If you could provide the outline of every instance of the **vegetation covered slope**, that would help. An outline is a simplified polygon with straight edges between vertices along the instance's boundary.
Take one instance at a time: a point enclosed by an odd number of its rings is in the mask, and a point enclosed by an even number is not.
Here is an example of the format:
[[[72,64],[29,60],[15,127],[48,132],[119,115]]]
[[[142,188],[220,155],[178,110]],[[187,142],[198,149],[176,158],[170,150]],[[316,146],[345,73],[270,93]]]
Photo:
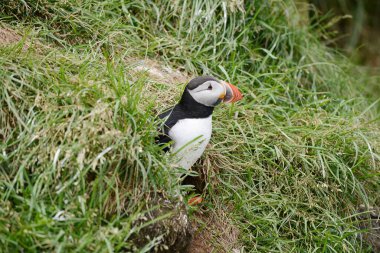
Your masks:
[[[155,59],[191,75],[211,74],[237,85],[245,95],[241,104],[216,109],[212,143],[195,169],[206,172],[205,204],[201,207],[209,218],[222,214],[239,232],[237,244],[241,252],[306,252],[311,251],[344,252],[367,251],[369,246],[362,242],[355,213],[359,204],[379,205],[379,117],[374,98],[361,96],[360,91],[370,82],[342,56],[326,48],[319,40],[324,29],[317,18],[307,20],[299,14],[293,1],[274,0],[268,1],[176,1],[172,0],[150,1],[93,0],[73,1],[32,0],[23,2],[6,1],[0,2],[1,24],[23,32],[25,38],[20,43],[0,46],[1,77],[0,98],[0,188],[0,244],[5,253],[23,249],[29,252],[53,251],[62,252],[114,252],[138,250],[145,252],[164,242],[162,235],[138,245],[135,238],[143,237],[144,225],[173,218],[170,211],[153,220],[140,219],[150,209],[158,208],[151,202],[158,194],[172,201],[185,202],[187,188],[180,185],[178,175],[182,172],[172,167],[169,160],[154,143],[156,128],[154,121],[156,114],[174,103],[184,85],[163,80],[153,81],[145,75],[136,73],[133,59],[149,58]],[[217,253],[222,248],[216,234],[209,240]],[[193,220],[198,211],[191,209]]]

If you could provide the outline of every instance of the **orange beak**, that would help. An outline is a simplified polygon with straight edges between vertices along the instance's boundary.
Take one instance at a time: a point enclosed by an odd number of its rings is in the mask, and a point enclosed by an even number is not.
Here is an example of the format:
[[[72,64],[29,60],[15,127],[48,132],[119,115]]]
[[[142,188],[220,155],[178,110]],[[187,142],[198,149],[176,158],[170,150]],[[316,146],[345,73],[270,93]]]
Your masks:
[[[226,94],[223,100],[223,102],[227,103],[231,103],[236,102],[242,99],[243,97],[243,96],[236,86],[233,85],[229,83],[225,82],[223,82],[226,88]]]

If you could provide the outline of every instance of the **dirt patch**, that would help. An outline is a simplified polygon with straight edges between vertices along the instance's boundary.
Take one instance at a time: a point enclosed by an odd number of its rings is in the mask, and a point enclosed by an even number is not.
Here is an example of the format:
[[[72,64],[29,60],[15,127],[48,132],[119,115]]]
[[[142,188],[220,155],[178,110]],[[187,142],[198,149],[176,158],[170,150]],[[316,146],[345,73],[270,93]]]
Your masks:
[[[10,29],[2,27],[0,27],[0,46],[4,45],[8,45],[17,43],[23,38],[19,35],[14,31]]]
[[[23,37],[13,30],[5,27],[0,23],[0,47],[3,46],[12,45],[17,43],[21,41]],[[23,51],[28,49],[29,48],[29,44],[24,42],[22,50],[24,50]]]
[[[192,225],[194,233],[189,249],[188,253],[199,253],[222,252],[240,252],[241,246],[238,241],[239,235],[239,230],[233,225],[232,221],[228,218],[227,213],[220,209],[215,213],[205,213],[201,211],[195,214],[193,218]]]
[[[169,84],[173,84],[184,83],[188,82],[190,78],[187,74],[180,71],[172,68],[168,66],[163,65],[157,62],[152,60],[147,59],[145,60],[138,60],[134,61],[134,65],[136,65],[136,66],[133,71],[140,72],[146,72],[152,80],[154,80],[157,82],[164,82]]]
[[[170,199],[162,195],[161,195],[147,201],[146,205],[146,210],[150,210],[141,217],[140,218],[138,223],[144,224],[151,222],[152,224],[142,228],[138,233],[136,238],[134,240],[135,243],[141,247],[150,243],[155,240],[157,245],[152,248],[149,252],[158,252],[162,253],[166,252],[175,253],[179,253],[186,252],[191,241],[192,237],[192,229],[188,217],[187,210],[182,198],[176,199]],[[171,217],[164,218],[162,217],[169,215]]]

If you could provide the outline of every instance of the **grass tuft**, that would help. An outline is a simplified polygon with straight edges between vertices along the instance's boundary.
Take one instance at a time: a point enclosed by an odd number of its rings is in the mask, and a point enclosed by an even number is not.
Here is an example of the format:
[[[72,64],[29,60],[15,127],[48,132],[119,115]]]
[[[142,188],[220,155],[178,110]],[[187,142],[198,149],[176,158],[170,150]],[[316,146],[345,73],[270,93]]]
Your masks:
[[[140,245],[136,242],[149,225],[173,218],[169,211],[151,220],[144,219],[145,214],[153,212],[157,197],[162,196],[177,203],[188,189],[180,185],[177,171],[153,140],[156,134],[155,115],[176,101],[188,76],[211,74],[237,85],[245,95],[242,103],[218,108],[215,113],[212,143],[195,169],[207,174],[204,211],[212,221],[223,214],[238,241],[228,248],[215,230],[211,242],[216,249],[224,248],[228,252],[238,245],[241,252],[307,252],[312,251],[335,252],[370,252],[369,246],[359,240],[361,232],[356,216],[358,205],[379,205],[380,140],[379,135],[379,102],[369,87],[375,78],[366,75],[343,56],[319,42],[324,30],[317,22],[307,20],[292,1],[129,1],[109,0],[59,1],[33,0],[18,4],[8,1],[0,3],[0,23],[25,35],[18,43],[0,45],[0,194],[0,245],[4,252],[19,251],[95,252],[148,251],[158,247],[164,248],[164,232]],[[151,59],[159,73],[138,70],[139,59]],[[197,210],[191,210],[191,218],[197,219]]]

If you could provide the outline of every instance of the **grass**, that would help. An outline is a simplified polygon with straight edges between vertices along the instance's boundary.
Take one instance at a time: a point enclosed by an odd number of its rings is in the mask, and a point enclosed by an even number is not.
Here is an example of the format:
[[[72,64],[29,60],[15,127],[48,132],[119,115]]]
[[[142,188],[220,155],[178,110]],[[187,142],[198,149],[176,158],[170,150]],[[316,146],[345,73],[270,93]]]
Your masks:
[[[1,201],[0,210],[0,243],[4,252],[19,251],[94,252],[147,251],[163,243],[159,237],[138,245],[135,240],[149,223],[141,217],[153,207],[157,194],[176,202],[187,190],[179,184],[178,172],[153,142],[156,132],[155,115],[175,102],[184,84],[173,85],[136,73],[132,59],[151,58],[192,75],[211,74],[237,85],[246,96],[239,105],[218,108],[215,113],[212,143],[195,169],[207,171],[204,211],[210,216],[223,212],[239,231],[240,252],[369,252],[369,246],[357,238],[360,233],[355,215],[358,204],[379,205],[379,113],[375,96],[362,94],[371,78],[364,75],[357,76],[358,70],[343,56],[321,44],[323,29],[316,21],[304,26],[293,1],[224,2],[218,1],[57,1],[34,0],[17,4],[6,2],[0,4],[2,23],[24,33],[24,42],[0,48],[1,75],[0,110],[0,172]],[[213,245],[217,250],[221,243],[213,239]],[[170,219],[170,213],[156,219]],[[28,49],[23,49],[24,43],[30,43]]]

